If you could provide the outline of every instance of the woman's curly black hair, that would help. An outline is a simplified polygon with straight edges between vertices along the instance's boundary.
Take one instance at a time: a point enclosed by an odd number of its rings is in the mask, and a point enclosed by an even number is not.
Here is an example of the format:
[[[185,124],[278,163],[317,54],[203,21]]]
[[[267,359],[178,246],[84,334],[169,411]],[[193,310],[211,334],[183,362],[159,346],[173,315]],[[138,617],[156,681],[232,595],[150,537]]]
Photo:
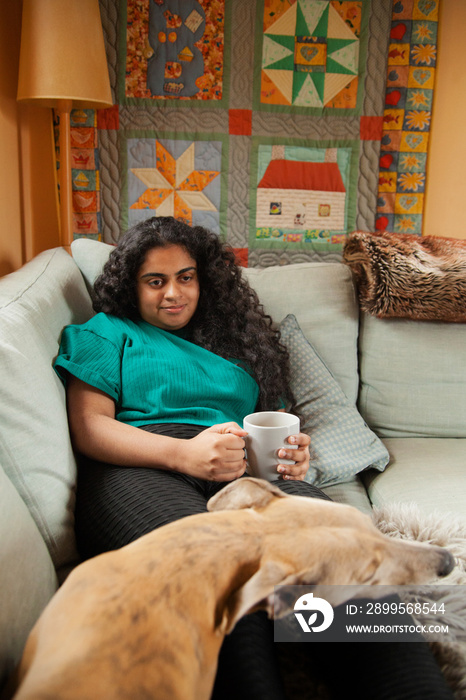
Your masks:
[[[281,343],[279,331],[273,327],[271,318],[266,314],[255,292],[243,277],[232,249],[222,243],[217,235],[199,226],[190,226],[171,217],[154,217],[133,226],[122,238],[110,256],[94,286],[94,310],[137,321],[140,317],[138,307],[137,284],[138,273],[148,251],[154,248],[175,245],[182,246],[196,262],[200,289],[200,296],[196,311],[189,323],[190,340],[210,351],[227,359],[233,359],[244,363],[256,380],[260,390],[257,410],[277,410],[282,399],[294,408],[294,401],[289,384],[289,358],[287,350]]]

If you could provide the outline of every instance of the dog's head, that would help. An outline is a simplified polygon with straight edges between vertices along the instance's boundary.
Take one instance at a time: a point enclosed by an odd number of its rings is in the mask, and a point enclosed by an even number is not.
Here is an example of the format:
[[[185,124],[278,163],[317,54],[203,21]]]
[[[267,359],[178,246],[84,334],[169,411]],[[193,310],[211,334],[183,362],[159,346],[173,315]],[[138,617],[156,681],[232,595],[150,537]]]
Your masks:
[[[379,585],[386,586],[425,583],[437,577],[447,575],[454,567],[453,557],[447,550],[422,543],[394,539],[380,533],[369,518],[354,507],[315,498],[291,496],[265,481],[251,478],[242,478],[230,484],[208,501],[209,511],[251,509],[262,519],[263,553],[258,570],[235,595],[231,602],[225,632],[229,631],[244,614],[260,608],[267,609],[270,616],[273,612],[274,587],[278,585],[290,585],[309,584],[321,586],[338,584],[342,586]]]

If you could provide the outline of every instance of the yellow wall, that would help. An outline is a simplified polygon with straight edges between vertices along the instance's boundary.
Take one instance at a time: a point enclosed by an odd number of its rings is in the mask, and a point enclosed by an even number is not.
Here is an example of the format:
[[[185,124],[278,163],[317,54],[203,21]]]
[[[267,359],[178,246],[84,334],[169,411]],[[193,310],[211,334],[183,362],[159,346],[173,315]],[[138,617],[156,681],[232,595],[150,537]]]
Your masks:
[[[466,28],[466,0],[442,0],[439,26],[438,63],[434,95],[433,116],[428,159],[427,184],[423,234],[466,239],[466,181],[464,165],[466,161],[466,139],[464,131],[464,122],[466,111],[466,53],[464,32]]]
[[[5,274],[20,266],[24,259],[21,216],[19,140],[15,94],[17,83],[17,56],[19,52],[19,36],[21,16],[21,3],[2,3],[0,10],[0,185],[0,206],[1,216],[0,239],[0,275]]]
[[[51,111],[44,108],[20,105],[16,101],[17,80],[21,25],[21,0],[0,0],[0,194],[1,216],[0,239],[0,276],[18,267],[42,250],[59,245],[59,227],[54,176],[51,119]],[[424,224],[424,235],[434,235],[466,238],[466,190],[463,165],[466,161],[466,140],[462,126],[466,112],[466,81],[464,35],[466,24],[466,0],[442,0],[441,6],[438,60],[430,144]]]

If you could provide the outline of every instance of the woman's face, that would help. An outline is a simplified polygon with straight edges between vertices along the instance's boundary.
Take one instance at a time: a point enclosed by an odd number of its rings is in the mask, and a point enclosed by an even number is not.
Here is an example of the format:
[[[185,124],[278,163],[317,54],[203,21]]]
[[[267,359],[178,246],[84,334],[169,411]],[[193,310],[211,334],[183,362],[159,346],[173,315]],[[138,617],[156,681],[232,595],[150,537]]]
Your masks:
[[[138,272],[137,287],[139,310],[142,319],[161,329],[171,331],[180,329],[187,325],[196,310],[200,294],[196,262],[183,247],[176,245],[171,245],[164,247],[159,247],[149,250]]]

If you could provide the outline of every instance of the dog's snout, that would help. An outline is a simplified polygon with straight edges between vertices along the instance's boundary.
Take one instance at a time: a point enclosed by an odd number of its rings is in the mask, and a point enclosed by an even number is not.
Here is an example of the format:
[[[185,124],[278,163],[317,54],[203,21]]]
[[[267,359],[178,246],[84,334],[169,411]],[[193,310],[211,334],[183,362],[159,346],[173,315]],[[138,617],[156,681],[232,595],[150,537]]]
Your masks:
[[[454,569],[455,565],[455,559],[449,551],[445,549],[440,549],[439,552],[441,554],[437,572],[438,576],[443,577],[448,575]]]

